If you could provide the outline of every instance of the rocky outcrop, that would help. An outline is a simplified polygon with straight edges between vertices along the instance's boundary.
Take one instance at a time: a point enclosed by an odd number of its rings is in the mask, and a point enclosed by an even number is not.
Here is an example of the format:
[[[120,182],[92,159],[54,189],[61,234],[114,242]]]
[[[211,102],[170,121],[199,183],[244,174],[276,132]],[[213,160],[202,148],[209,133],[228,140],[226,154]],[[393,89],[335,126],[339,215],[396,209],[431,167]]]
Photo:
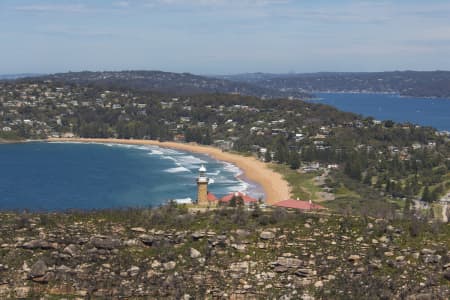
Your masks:
[[[431,295],[432,299],[445,299],[449,297],[450,265],[449,239],[445,237],[445,228],[441,229],[440,238],[406,237],[401,224],[390,224],[383,220],[372,222],[368,225],[359,219],[346,220],[342,217],[296,216],[297,220],[271,227],[259,227],[249,222],[239,228],[225,216],[218,224],[229,222],[229,229],[214,224],[216,215],[212,212],[187,217],[189,226],[174,226],[157,225],[146,225],[145,218],[138,220],[122,218],[118,221],[85,216],[80,219],[62,215],[46,215],[45,220],[52,218],[51,227],[39,221],[39,216],[28,217],[26,230],[17,227],[14,214],[3,214],[3,225],[0,229],[0,299],[17,298],[25,299],[50,295],[55,298],[146,299],[333,299],[351,292],[358,299],[376,299],[382,297],[389,299],[425,299]],[[198,231],[199,224],[209,228]],[[352,228],[340,226],[352,222]]]

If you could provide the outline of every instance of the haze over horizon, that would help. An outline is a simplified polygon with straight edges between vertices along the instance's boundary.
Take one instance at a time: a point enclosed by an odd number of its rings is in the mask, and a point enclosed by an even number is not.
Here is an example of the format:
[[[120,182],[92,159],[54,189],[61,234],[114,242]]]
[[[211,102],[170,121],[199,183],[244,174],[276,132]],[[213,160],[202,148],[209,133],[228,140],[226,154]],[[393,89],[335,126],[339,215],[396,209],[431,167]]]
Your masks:
[[[283,73],[292,72],[305,73],[322,71],[355,72],[401,70],[450,70],[450,2],[441,0],[419,1],[337,1],[323,0],[309,3],[305,1],[283,0],[133,0],[126,1],[3,0],[0,4],[0,37],[2,41],[0,60],[0,74],[35,73],[51,73],[88,70],[94,71],[125,70],[158,70],[199,74],[231,74],[253,72]]]

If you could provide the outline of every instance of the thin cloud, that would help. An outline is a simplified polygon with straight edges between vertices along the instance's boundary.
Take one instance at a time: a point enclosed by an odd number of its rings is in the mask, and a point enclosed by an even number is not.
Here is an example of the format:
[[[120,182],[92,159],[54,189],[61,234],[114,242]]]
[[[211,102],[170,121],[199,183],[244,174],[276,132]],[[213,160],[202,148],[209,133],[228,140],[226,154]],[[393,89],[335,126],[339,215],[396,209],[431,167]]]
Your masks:
[[[153,7],[160,5],[171,6],[179,5],[190,6],[196,6],[203,7],[201,6],[214,7],[258,7],[274,5],[282,4],[286,4],[292,1],[290,0],[149,0],[146,2],[146,6]]]
[[[41,12],[43,13],[52,12],[77,13],[89,12],[88,6],[81,4],[36,4],[34,5],[30,5],[18,6],[17,5],[16,10],[20,11],[31,12]]]
[[[46,26],[48,27],[39,28],[35,31],[40,34],[59,36],[66,37],[75,37],[98,38],[106,38],[119,37],[120,35],[116,32],[104,30],[96,29],[94,30],[91,28],[73,27],[55,26]]]
[[[119,2],[115,2],[114,1],[113,6],[121,8],[126,8],[130,6],[130,2],[128,1],[117,1]]]

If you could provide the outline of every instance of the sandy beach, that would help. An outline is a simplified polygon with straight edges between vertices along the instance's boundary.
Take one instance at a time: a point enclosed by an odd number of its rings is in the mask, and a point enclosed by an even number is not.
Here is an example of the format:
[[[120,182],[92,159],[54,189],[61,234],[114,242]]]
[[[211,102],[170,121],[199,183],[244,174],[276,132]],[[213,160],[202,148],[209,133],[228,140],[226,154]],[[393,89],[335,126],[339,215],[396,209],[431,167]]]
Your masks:
[[[216,159],[234,164],[244,172],[244,176],[250,180],[260,185],[263,189],[266,196],[266,203],[270,204],[290,198],[290,188],[288,183],[283,179],[282,175],[270,169],[267,164],[260,161],[254,157],[247,157],[232,153],[226,152],[214,147],[200,145],[192,143],[162,142],[151,140],[137,140],[115,139],[98,139],[76,138],[50,138],[46,141],[53,142],[72,142],[95,143],[110,143],[136,145],[150,145],[186,151],[196,153],[206,154]]]

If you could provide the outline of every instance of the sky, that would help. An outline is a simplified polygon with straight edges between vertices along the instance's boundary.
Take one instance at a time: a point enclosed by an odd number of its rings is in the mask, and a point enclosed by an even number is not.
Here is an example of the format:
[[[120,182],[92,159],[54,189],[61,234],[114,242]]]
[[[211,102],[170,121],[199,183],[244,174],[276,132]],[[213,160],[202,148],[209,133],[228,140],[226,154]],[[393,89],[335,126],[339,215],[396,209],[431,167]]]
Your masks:
[[[345,0],[127,0],[0,0],[0,74],[35,73],[48,73],[89,70],[94,71],[123,70],[156,70],[202,74],[230,74],[252,72],[267,72],[271,73],[337,71],[450,70],[450,0],[367,0],[363,1]]]

